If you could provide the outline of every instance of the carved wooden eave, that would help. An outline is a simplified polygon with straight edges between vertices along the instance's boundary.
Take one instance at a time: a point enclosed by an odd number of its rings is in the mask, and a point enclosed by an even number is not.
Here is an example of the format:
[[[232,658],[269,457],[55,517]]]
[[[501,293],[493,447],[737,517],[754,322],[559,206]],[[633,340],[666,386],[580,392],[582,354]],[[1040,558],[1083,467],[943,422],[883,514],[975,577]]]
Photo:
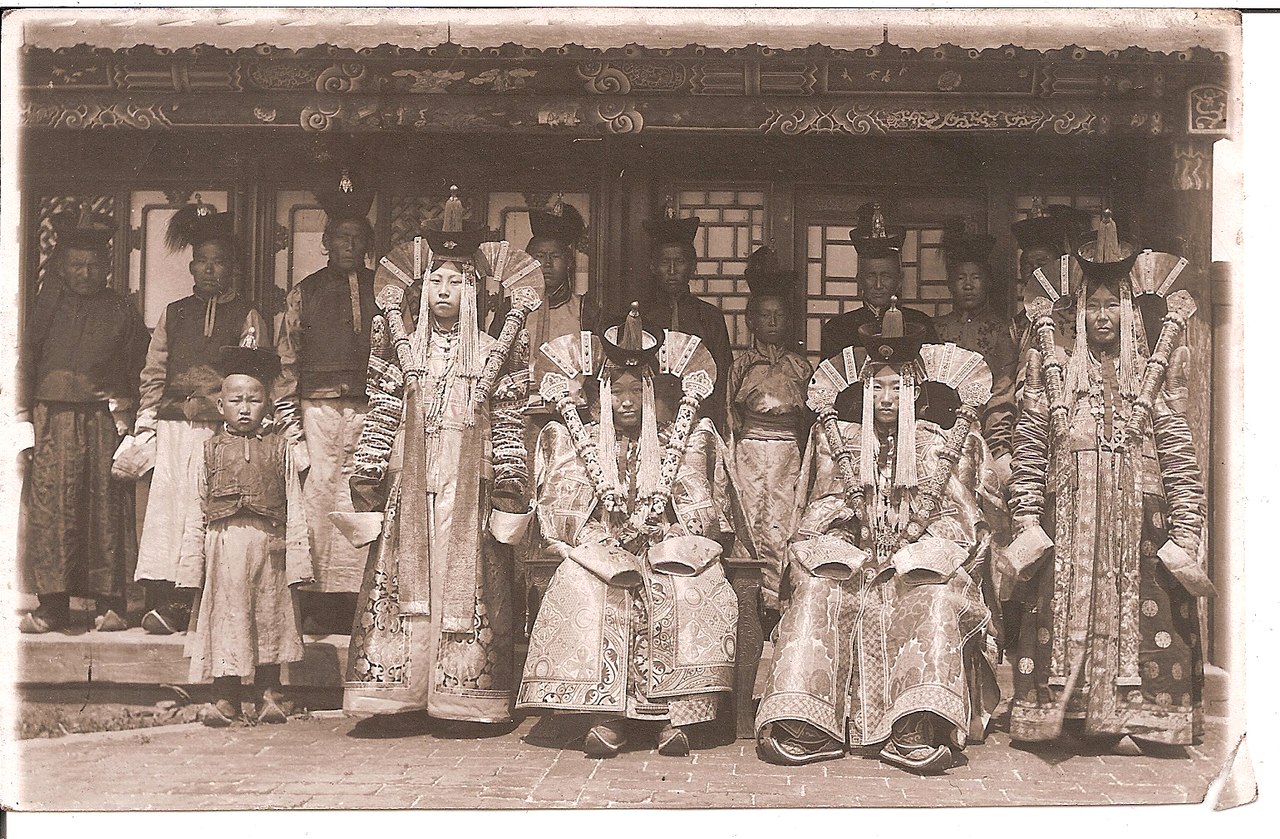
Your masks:
[[[978,50],[946,45],[933,49],[905,49],[887,43],[865,49],[845,50],[819,45],[783,51],[765,47],[656,49],[634,45],[609,50],[578,47],[532,49],[513,44],[481,49],[448,44],[418,50],[389,45],[356,50],[322,46],[306,49],[195,47],[171,50],[143,45],[118,51],[88,47],[23,49],[21,121],[25,127],[64,130],[125,129],[155,131],[220,128],[313,132],[517,132],[585,136],[715,131],[787,136],[812,134],[876,136],[923,132],[985,132],[1016,135],[1180,137],[1229,133],[1233,69],[1225,53],[1199,48],[1165,54],[1135,47],[1104,52],[1075,47],[1041,51],[1012,46]]]

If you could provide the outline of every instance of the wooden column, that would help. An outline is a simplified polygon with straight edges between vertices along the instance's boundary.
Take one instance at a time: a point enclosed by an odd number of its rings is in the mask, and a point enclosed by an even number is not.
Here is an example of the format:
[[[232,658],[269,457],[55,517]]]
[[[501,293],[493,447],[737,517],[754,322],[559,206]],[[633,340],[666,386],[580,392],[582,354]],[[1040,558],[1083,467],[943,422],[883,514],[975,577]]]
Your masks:
[[[1209,277],[1212,233],[1212,138],[1185,138],[1154,148],[1147,179],[1148,193],[1142,220],[1142,246],[1184,256],[1190,264],[1182,276],[1200,307],[1188,326],[1187,343],[1192,355],[1189,386],[1191,395],[1187,413],[1202,474],[1216,495],[1226,490],[1213,456],[1214,386],[1227,383],[1215,381],[1214,371],[1223,360],[1215,355],[1213,296]],[[1209,573],[1221,593],[1229,584],[1228,543],[1213,526],[1207,528],[1209,551]],[[1209,617],[1203,622],[1216,628],[1206,639],[1206,654],[1215,663],[1221,663],[1231,634],[1219,625],[1226,612],[1225,601],[1209,604]]]

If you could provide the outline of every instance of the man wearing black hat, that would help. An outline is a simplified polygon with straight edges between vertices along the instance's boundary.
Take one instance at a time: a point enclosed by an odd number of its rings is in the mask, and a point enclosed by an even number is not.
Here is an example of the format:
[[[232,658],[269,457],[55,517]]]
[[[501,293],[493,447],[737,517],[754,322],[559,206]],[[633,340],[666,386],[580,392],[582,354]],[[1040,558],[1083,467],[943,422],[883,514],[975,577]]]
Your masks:
[[[197,196],[170,219],[166,240],[171,250],[191,250],[190,270],[194,293],[168,305],[154,329],[141,377],[139,409],[134,431],[138,440],[155,439],[156,460],[139,549],[135,579],[146,584],[149,610],[141,622],[147,633],[165,635],[186,630],[191,606],[189,598],[174,590],[185,517],[197,492],[197,476],[192,467],[194,452],[220,428],[222,417],[216,405],[223,375],[219,368],[220,347],[237,345],[247,335],[266,336],[265,323],[250,301],[239,296],[236,287],[238,250],[231,213],[220,213]]]
[[[532,234],[525,251],[541,264],[546,296],[541,307],[527,319],[530,347],[536,348],[560,336],[577,333],[583,329],[583,300],[575,291],[576,251],[586,226],[581,214],[573,205],[566,203],[560,194],[549,209],[530,211],[529,218]],[[495,338],[501,332],[510,304],[510,297],[503,296],[491,322],[490,331]]]
[[[644,223],[650,238],[650,264],[652,288],[643,310],[646,321],[661,327],[698,336],[707,346],[716,362],[717,378],[713,395],[705,401],[703,414],[711,419],[722,433],[725,429],[725,396],[728,372],[733,362],[732,350],[723,313],[717,306],[692,294],[689,284],[697,266],[697,254],[693,242],[699,223],[698,217],[677,218],[673,207],[669,201],[662,218]]]
[[[97,600],[96,628],[101,631],[124,630],[126,572],[136,553],[133,486],[112,481],[112,455],[132,425],[138,380],[149,338],[141,316],[127,298],[106,286],[111,229],[106,218],[96,224],[87,212],[77,221],[74,216],[54,218],[56,245],[48,274],[36,298],[20,350],[18,420],[33,423],[33,446],[27,526],[26,573],[41,606],[21,619],[20,631],[37,634],[68,627],[70,596]]]
[[[283,372],[275,394],[278,402],[298,405],[310,465],[303,487],[317,577],[313,591],[304,592],[303,613],[316,630],[349,631],[368,551],[352,547],[329,521],[327,514],[350,506],[347,483],[354,470],[354,456],[367,408],[365,392],[371,322],[378,312],[374,296],[373,271],[364,265],[374,240],[367,216],[374,192],[360,172],[345,168],[315,193],[327,216],[322,242],[329,256],[328,264],[293,287],[287,295],[285,312],[277,346]],[[322,604],[316,593],[329,595]]]
[[[858,345],[858,329],[866,324],[880,320],[893,299],[900,295],[902,283],[901,251],[906,229],[887,227],[878,203],[864,205],[859,211],[859,222],[850,232],[850,238],[856,246],[858,261],[857,278],[863,306],[835,317],[824,323],[821,332],[821,353],[824,358],[836,355],[845,347]],[[937,340],[932,320],[922,311],[898,305],[905,322],[919,324],[925,328],[924,340],[931,343]]]

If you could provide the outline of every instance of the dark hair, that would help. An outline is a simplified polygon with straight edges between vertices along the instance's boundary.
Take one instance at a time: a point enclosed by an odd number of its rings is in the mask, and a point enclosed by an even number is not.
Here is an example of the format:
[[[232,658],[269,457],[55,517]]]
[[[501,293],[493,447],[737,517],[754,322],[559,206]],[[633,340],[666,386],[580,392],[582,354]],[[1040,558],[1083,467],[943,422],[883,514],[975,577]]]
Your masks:
[[[544,232],[541,234],[535,234],[531,236],[526,247],[526,251],[532,251],[534,243],[538,241],[543,241],[552,242],[558,245],[567,253],[572,254],[574,250],[573,243],[559,236]]]
[[[366,251],[372,250],[374,242],[374,233],[372,225],[366,216],[345,215],[327,217],[322,236],[322,240],[326,245],[331,239],[339,225],[349,222],[353,222],[359,225],[365,236],[367,244]]]
[[[775,290],[771,289],[763,292],[752,292],[749,296],[746,303],[746,312],[749,316],[755,310],[759,302],[765,299],[775,299],[781,303],[785,314],[789,317],[793,314],[793,302],[792,295],[787,291],[780,289]]]
[[[664,247],[678,247],[690,262],[696,265],[698,260],[696,248],[692,242],[664,241],[657,241],[652,244],[650,248],[650,257],[655,259]]]
[[[196,250],[205,245],[212,243],[218,244],[224,247],[228,254],[230,261],[237,264],[240,256],[238,245],[234,236],[217,236],[193,243],[191,247],[192,259],[194,261]]]

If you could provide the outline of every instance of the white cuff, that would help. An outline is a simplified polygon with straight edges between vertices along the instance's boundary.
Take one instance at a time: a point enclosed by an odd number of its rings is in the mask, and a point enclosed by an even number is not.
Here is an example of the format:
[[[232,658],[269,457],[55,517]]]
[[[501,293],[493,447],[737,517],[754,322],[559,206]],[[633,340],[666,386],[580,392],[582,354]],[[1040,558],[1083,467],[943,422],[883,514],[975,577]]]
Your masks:
[[[1157,552],[1158,557],[1176,580],[1192,595],[1198,597],[1214,597],[1217,591],[1198,561],[1179,545],[1169,539]]]
[[[20,453],[34,447],[34,426],[32,422],[26,421],[17,423],[13,433],[13,437],[16,451]]]
[[[489,527],[491,533],[500,544],[511,545],[516,545],[523,542],[533,517],[533,509],[523,513],[512,513],[494,509],[490,512]]]
[[[1022,530],[1009,546],[1001,550],[997,549],[995,554],[1003,559],[1001,570],[1010,576],[1023,581],[1029,578],[1034,567],[1049,548],[1053,546],[1053,542],[1037,522]]]

